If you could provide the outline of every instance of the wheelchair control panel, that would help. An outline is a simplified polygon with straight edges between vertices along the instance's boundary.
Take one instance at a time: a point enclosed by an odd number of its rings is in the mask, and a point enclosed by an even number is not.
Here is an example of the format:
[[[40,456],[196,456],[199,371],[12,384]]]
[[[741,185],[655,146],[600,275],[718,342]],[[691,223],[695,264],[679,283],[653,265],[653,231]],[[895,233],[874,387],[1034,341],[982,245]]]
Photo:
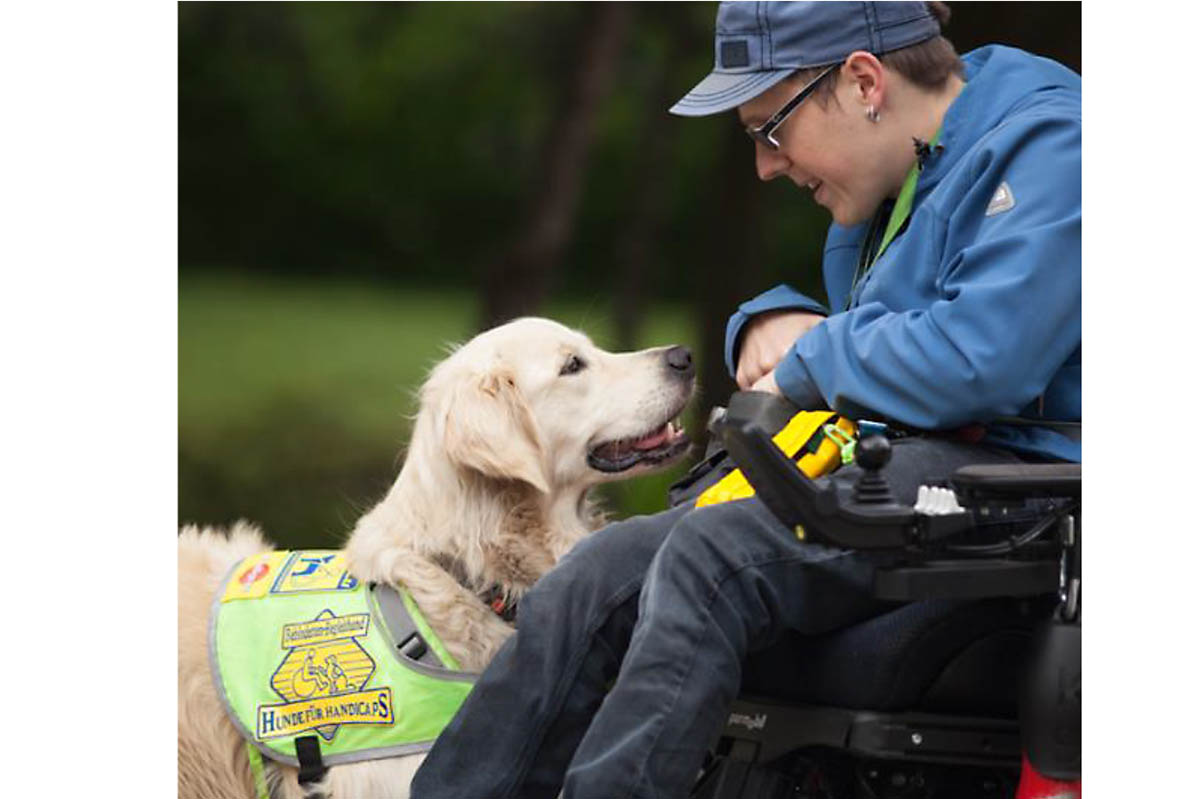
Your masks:
[[[772,441],[771,421],[780,417],[780,406],[792,407],[785,399],[758,391],[733,394],[727,411],[712,426],[765,505],[787,527],[806,540],[857,550],[888,550],[897,554],[894,564],[877,572],[875,591],[882,599],[909,600],[944,597],[1030,596],[1068,589],[1066,577],[1072,564],[1064,563],[1064,552],[1070,551],[1077,566],[1081,480],[1079,464],[1029,464],[965,466],[951,477],[952,487],[923,486],[915,506],[897,502],[882,472],[891,457],[891,444],[884,435],[867,435],[856,444],[855,461],[862,471],[850,492],[829,477],[808,479]],[[1025,528],[1000,540],[978,540],[988,521],[1003,521],[1010,510],[1022,509],[1030,499],[1041,501],[1042,514]]]

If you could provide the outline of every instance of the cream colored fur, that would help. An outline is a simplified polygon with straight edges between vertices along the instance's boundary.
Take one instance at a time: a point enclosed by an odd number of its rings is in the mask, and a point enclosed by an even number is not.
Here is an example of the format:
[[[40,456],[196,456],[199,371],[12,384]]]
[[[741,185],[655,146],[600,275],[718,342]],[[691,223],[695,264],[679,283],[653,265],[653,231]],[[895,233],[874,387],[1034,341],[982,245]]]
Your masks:
[[[642,465],[615,476],[588,467],[587,452],[602,442],[641,437],[679,414],[691,395],[692,381],[665,367],[665,348],[618,354],[601,351],[583,335],[548,320],[527,317],[478,335],[435,367],[420,392],[420,405],[404,467],[385,498],[359,520],[345,547],[350,570],[360,579],[406,586],[438,635],[465,670],[481,670],[513,630],[485,605],[477,593],[500,583],[514,603],[582,537],[603,522],[588,498],[588,490],[600,482],[646,471]],[[220,578],[241,558],[273,547],[254,526],[240,522],[227,532],[186,526],[179,537],[179,796],[185,799],[245,799],[254,795],[243,740],[224,713],[210,677],[207,653],[208,610]],[[408,785],[423,755],[336,766],[316,789],[332,799],[376,799],[408,796]],[[269,764],[267,770],[272,796],[283,799],[303,796],[294,769]],[[457,558],[465,567],[471,587],[463,587],[434,561],[439,557]],[[585,368],[563,375],[563,367],[572,356],[583,360]]]

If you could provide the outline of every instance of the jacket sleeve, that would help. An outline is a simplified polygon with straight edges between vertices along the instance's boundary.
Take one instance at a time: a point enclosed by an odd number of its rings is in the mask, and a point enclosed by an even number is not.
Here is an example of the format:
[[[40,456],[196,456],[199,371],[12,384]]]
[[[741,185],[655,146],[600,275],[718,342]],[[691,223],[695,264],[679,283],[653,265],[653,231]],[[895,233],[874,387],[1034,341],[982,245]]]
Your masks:
[[[775,372],[781,390],[795,402],[812,404],[813,396],[820,396],[834,409],[855,417],[881,415],[918,428],[941,429],[1015,413],[1042,393],[1057,370],[1081,343],[1081,129],[1078,119],[1039,117],[1002,124],[968,158],[973,179],[959,201],[949,205],[944,220],[945,244],[939,269],[939,298],[926,308],[896,312],[874,301],[833,316],[799,339]],[[1007,184],[1014,202],[1010,209],[986,211],[1002,182]]]
[[[786,284],[780,285],[756,297],[741,304],[728,321],[725,342],[725,362],[730,375],[734,376],[736,372],[737,353],[740,346],[740,335],[745,325],[756,315],[770,311],[788,309],[808,311],[828,317],[829,310],[822,304],[812,299]]]

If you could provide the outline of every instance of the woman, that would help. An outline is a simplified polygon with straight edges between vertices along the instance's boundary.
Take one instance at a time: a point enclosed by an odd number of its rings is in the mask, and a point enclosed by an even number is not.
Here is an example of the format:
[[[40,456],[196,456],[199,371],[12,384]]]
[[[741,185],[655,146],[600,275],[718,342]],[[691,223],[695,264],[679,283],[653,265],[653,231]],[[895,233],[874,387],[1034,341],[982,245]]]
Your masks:
[[[959,58],[940,32],[940,3],[721,3],[716,20],[716,69],[670,110],[691,117],[735,110],[753,139],[760,178],[787,177],[832,213],[822,270],[835,313],[784,285],[740,306],[727,330],[726,361],[739,386],[782,393],[802,408],[829,407],[853,418],[880,418],[938,434],[900,439],[886,473],[899,501],[913,502],[919,484],[943,481],[962,464],[1027,459],[1080,461],[1080,400],[1080,79],[1053,62],[1006,47],[985,47]],[[432,751],[412,785],[415,797],[554,797],[561,786],[566,797],[682,796],[688,790],[738,691],[743,660],[787,629],[818,634],[886,610],[869,592],[873,564],[865,556],[799,541],[753,499],[698,509],[684,507],[611,525],[579,546],[522,600],[516,635],[504,646]],[[853,482],[856,469],[849,466],[832,479]]]

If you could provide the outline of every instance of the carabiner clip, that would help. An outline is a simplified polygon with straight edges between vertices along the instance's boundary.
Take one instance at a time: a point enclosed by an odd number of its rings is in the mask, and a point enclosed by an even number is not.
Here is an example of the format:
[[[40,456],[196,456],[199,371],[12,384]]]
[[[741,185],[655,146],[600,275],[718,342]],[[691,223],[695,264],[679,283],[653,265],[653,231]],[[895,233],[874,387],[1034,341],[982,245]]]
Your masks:
[[[855,440],[850,434],[833,424],[827,424],[822,427],[824,435],[838,447],[843,465],[847,465],[853,463],[855,451]]]

